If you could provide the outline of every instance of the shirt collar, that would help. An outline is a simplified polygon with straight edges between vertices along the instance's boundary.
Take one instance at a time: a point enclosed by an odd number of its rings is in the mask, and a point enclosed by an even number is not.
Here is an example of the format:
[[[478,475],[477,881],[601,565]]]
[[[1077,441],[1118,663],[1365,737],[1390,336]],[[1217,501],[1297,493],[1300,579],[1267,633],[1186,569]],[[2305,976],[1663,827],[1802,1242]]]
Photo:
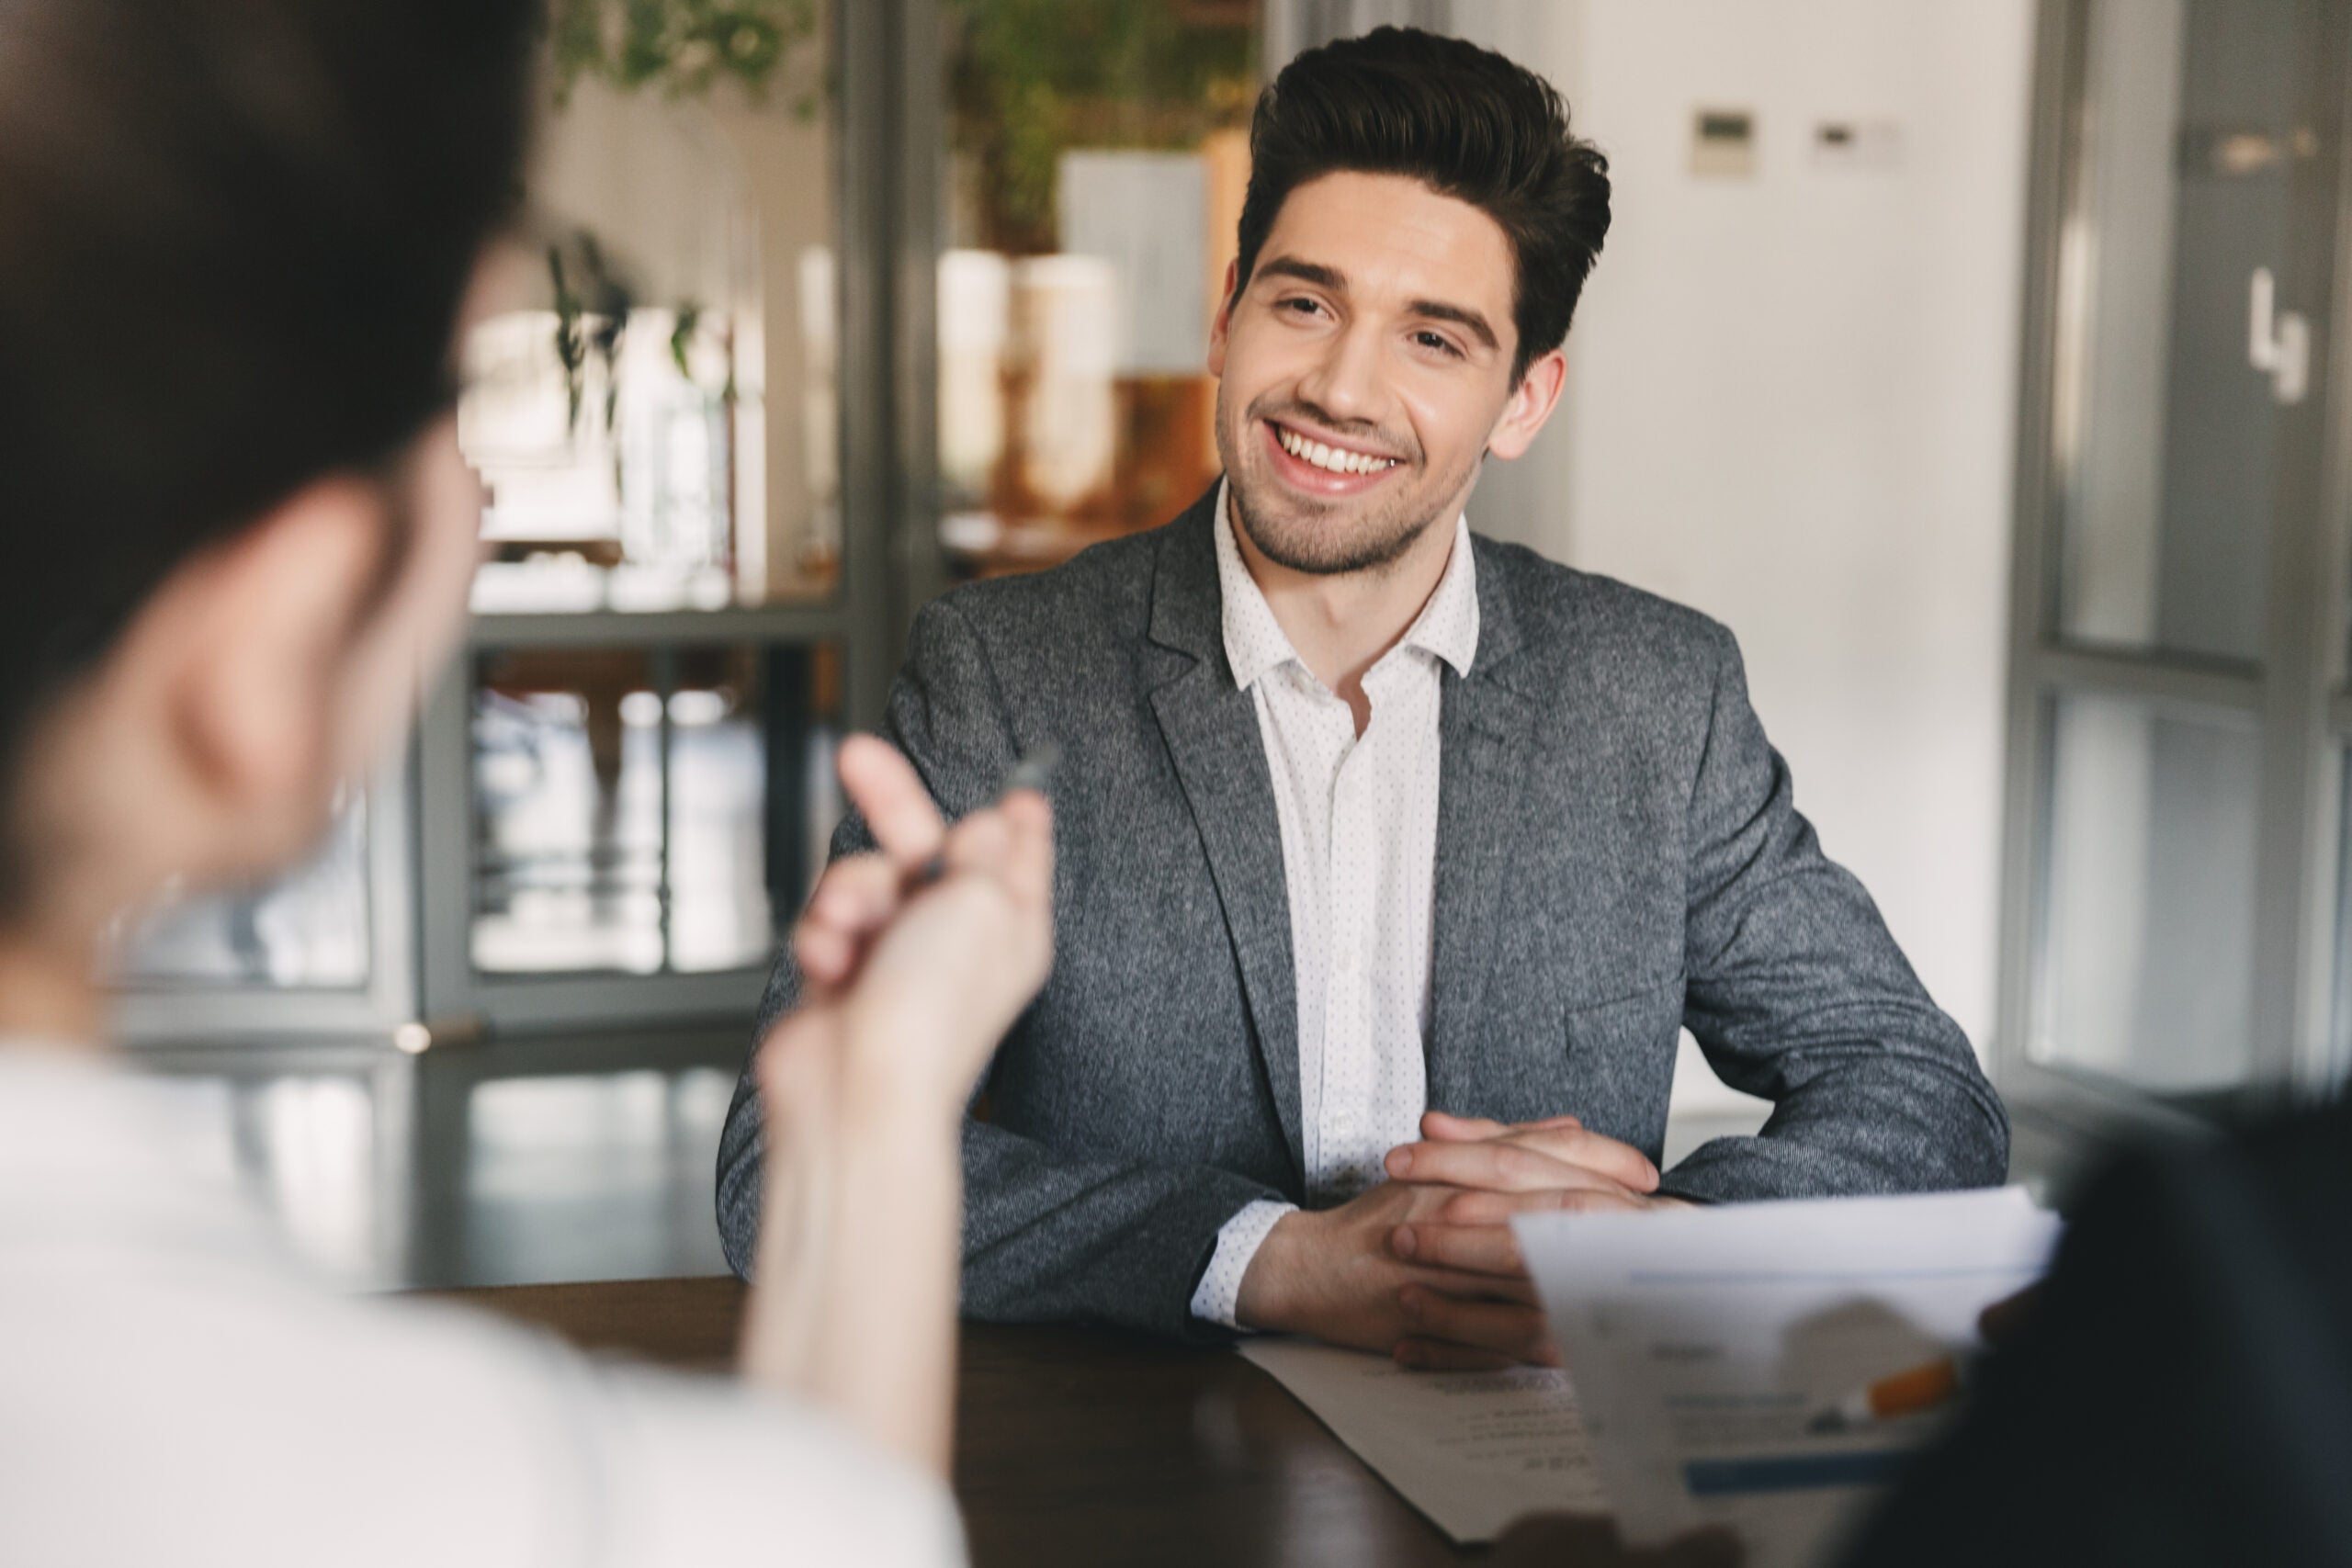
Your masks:
[[[1216,510],[1215,543],[1221,594],[1223,639],[1237,687],[1247,691],[1265,673],[1298,657],[1242,559],[1234,536],[1227,481],[1220,481]],[[1457,515],[1452,551],[1441,581],[1398,645],[1425,651],[1466,677],[1475,660],[1479,630],[1475,557],[1465,516]]]

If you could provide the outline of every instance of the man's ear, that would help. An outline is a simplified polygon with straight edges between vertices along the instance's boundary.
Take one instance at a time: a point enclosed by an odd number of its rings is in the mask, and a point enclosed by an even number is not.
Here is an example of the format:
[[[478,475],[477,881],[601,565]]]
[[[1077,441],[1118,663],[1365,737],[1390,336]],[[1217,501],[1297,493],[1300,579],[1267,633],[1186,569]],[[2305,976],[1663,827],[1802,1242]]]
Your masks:
[[[1487,451],[1509,461],[1521,456],[1543,428],[1558,404],[1565,382],[1565,351],[1556,348],[1532,361],[1511,395],[1487,443]]]
[[[1219,378],[1223,378],[1227,348],[1229,338],[1230,321],[1238,279],[1238,257],[1228,263],[1220,304],[1213,320],[1206,366],[1209,375]]]
[[[215,834],[223,861],[266,867],[298,852],[321,825],[336,781],[336,694],[356,625],[375,586],[386,547],[386,507],[381,492],[356,478],[316,481],[228,542],[189,562],[151,604],[131,643],[153,661],[170,765]]]

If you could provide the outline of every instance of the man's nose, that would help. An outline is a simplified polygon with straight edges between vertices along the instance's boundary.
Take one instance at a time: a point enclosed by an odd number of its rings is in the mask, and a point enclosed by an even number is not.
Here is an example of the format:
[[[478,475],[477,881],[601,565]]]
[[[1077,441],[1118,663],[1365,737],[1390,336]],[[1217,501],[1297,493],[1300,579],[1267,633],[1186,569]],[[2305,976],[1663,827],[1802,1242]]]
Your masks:
[[[1381,377],[1379,345],[1375,333],[1353,325],[1328,338],[1323,352],[1299,383],[1299,396],[1330,420],[1340,423],[1377,421],[1385,403],[1385,390]]]

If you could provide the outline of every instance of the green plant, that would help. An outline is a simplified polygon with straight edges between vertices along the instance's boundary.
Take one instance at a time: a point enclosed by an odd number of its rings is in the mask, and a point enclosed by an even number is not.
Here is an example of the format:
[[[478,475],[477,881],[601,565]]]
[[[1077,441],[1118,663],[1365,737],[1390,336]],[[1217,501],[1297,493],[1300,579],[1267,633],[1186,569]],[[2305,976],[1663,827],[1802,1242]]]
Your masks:
[[[561,107],[583,77],[594,77],[629,92],[653,85],[673,98],[701,96],[720,79],[733,79],[756,99],[763,97],[781,65],[819,31],[818,0],[552,0],[548,19],[553,92]],[[796,94],[795,107],[805,116],[813,114],[820,93],[812,81]]]
[[[566,378],[569,424],[576,431],[582,412],[587,366],[592,356],[603,366],[605,374],[605,421],[608,430],[616,414],[619,382],[617,363],[633,302],[631,291],[620,281],[594,237],[583,229],[548,247],[547,257],[556,315],[555,349]],[[681,345],[673,341],[673,352],[683,352]]]
[[[1056,249],[1054,204],[1060,152],[1074,147],[1190,149],[1210,130],[1245,125],[1257,91],[1257,38],[1252,7],[1212,0],[944,0],[951,25],[951,95],[955,147],[976,160],[982,183],[982,243],[1019,254]]]

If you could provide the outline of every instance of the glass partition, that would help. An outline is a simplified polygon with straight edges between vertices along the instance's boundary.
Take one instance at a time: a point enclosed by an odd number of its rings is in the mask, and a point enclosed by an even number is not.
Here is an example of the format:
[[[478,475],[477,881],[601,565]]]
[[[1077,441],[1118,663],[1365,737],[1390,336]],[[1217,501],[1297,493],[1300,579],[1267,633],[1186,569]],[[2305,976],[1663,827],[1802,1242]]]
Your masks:
[[[473,967],[488,976],[605,970],[633,974],[722,970],[764,962],[772,947],[760,660],[754,648],[506,649],[479,659],[472,719],[476,895],[470,946]]]
[[[1203,365],[1248,177],[1246,122],[1258,88],[1259,6],[1225,0],[1126,0],[1115,5],[1067,6],[1031,0],[948,0],[942,6],[948,104],[945,249],[938,272],[938,424],[942,541],[955,571],[980,576],[1052,565],[1095,541],[1165,523],[1196,498],[1218,472],[1213,421],[1215,388]]]
[[[2333,1004],[2335,892],[2341,756],[2352,726],[2342,657],[2352,573],[2333,446],[2346,397],[2332,355],[2352,8],[2342,0],[2051,0],[2040,8],[2019,434],[1999,1073],[2005,1096],[2092,1120],[2232,1116],[2337,1079],[2352,1055]]]
[[[2278,495],[2278,425],[2294,400],[2281,396],[2282,377],[2309,382],[2307,337],[2290,349],[2301,366],[2257,365],[2248,339],[2304,332],[2281,327],[2277,281],[2289,239],[2290,175],[2319,152],[2291,90],[2301,24],[2291,7],[2207,0],[2093,6],[2084,62],[2087,133],[2080,206],[2065,240],[2081,312],[2062,373],[2069,378],[2057,441],[2068,480],[2059,583],[2063,635],[2087,644],[2256,661],[2261,656],[2268,544]]]
[[[2256,728],[2240,714],[2178,714],[2117,698],[2070,694],[2054,704],[2049,807],[2050,857],[2042,994],[2031,1045],[2037,1062],[2094,1073],[2169,1097],[2236,1088],[2252,1072],[2252,990],[2259,750]]]

